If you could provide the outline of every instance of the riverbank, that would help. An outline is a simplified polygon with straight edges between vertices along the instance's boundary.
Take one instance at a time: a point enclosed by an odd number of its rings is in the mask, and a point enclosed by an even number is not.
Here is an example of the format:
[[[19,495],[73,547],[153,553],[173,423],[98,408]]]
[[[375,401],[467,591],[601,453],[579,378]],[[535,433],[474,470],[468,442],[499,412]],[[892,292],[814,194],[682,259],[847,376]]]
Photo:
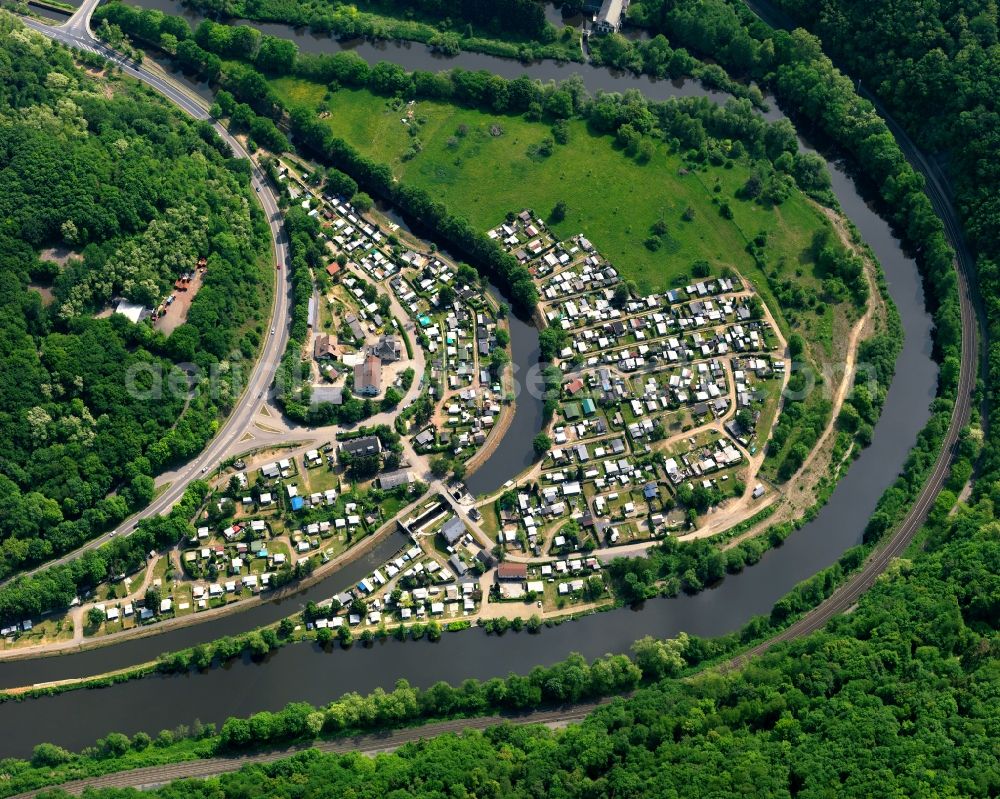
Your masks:
[[[459,679],[472,673],[487,673],[510,664],[536,662],[585,640],[602,648],[619,647],[626,636],[633,641],[643,630],[663,635],[671,625],[682,623],[689,628],[724,630],[733,620],[734,609],[739,616],[767,606],[762,600],[765,595],[786,586],[788,573],[815,565],[817,558],[829,558],[831,548],[842,547],[845,542],[859,536],[865,517],[866,491],[879,491],[891,478],[884,464],[900,462],[912,439],[905,431],[917,429],[913,425],[914,417],[901,411],[897,388],[905,393],[906,400],[902,408],[911,408],[927,395],[927,384],[920,381],[929,376],[927,372],[913,366],[914,351],[905,348],[900,361],[910,358],[895,380],[886,407],[893,410],[895,426],[888,429],[881,427],[886,420],[884,413],[872,448],[851,467],[847,480],[860,471],[864,485],[840,505],[833,528],[824,530],[824,535],[803,533],[801,547],[798,536],[767,557],[753,571],[753,579],[730,578],[718,589],[695,598],[680,598],[658,606],[663,609],[660,613],[644,614],[639,628],[633,621],[639,616],[622,611],[602,615],[607,619],[614,617],[613,624],[578,632],[571,637],[564,637],[541,649],[517,651],[518,660],[511,659],[509,639],[502,648],[483,646],[481,640],[475,642],[479,653],[456,648],[450,640],[433,657],[425,670],[421,663],[395,664],[393,658],[364,659],[364,653],[334,660],[351,661],[350,667],[331,670],[331,660],[310,655],[313,661],[323,661],[321,671],[297,668],[305,662],[295,657],[295,664],[285,656],[293,649],[279,654],[272,665],[279,668],[282,662],[295,670],[297,684],[314,677],[317,685],[329,685],[331,678],[340,686],[355,687],[366,679],[378,684],[391,684],[393,667],[397,665],[407,666],[417,672],[438,675],[452,674]],[[226,690],[221,689],[223,684],[206,676],[210,685],[196,688],[197,697],[187,696],[183,703],[175,690],[168,690],[169,682],[149,681],[146,685],[154,685],[158,696],[149,707],[165,712],[163,718],[190,718],[194,713],[213,709],[217,714],[221,705],[210,703],[207,691],[225,693],[230,702],[240,692],[242,665],[225,672]],[[903,280],[894,286],[903,296],[904,323],[909,324],[906,342],[915,341],[918,354],[926,341],[920,334],[919,322],[914,331],[913,302],[920,299],[919,282],[912,284]],[[275,674],[276,679],[268,686],[267,701],[275,701],[274,693],[282,693],[280,674]],[[107,718],[107,698],[101,698],[103,709],[96,712],[94,717],[113,725],[115,720]],[[893,252],[888,270],[898,269],[900,259]],[[138,700],[138,694],[129,693],[120,697],[125,702]],[[184,695],[190,694],[195,685],[192,681],[185,681]],[[165,694],[173,697],[168,706],[159,698]],[[261,692],[253,689],[256,703],[260,704]],[[884,435],[894,433],[892,442],[885,441]],[[899,453],[900,461],[890,460],[894,453]],[[753,585],[753,594],[747,593],[746,585]],[[933,387],[933,371],[931,367],[929,384]],[[425,651],[416,661],[427,660]],[[201,710],[191,711],[195,705]],[[456,641],[466,636],[455,636]],[[259,685],[259,674],[254,679]]]
[[[196,614],[166,620],[81,641],[75,640],[33,648],[13,649],[0,651],[0,660],[33,660],[39,657],[60,656],[114,645],[123,639],[138,639],[150,637],[252,609],[257,606],[270,603],[279,604],[300,595],[303,591],[334,576],[345,567],[370,553],[383,541],[398,528],[398,519],[416,510],[428,498],[424,496],[415,500],[402,510],[398,516],[383,524],[379,529],[345,552],[315,569],[311,575],[297,580],[294,584],[219,607],[202,611]],[[56,684],[62,684],[68,680],[51,681]],[[120,673],[122,669],[115,669],[108,673]]]

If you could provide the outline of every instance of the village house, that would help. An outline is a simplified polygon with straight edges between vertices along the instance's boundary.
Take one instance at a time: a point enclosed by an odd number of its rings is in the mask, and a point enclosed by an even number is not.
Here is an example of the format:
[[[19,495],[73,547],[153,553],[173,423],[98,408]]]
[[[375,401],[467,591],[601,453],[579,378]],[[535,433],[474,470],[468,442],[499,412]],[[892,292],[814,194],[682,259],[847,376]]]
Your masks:
[[[466,534],[466,529],[464,524],[461,519],[457,517],[453,517],[441,528],[440,533],[449,546],[453,546]]]
[[[319,334],[315,336],[314,347],[314,356],[315,360],[334,359],[337,357],[337,347],[335,342],[331,336],[327,334]]]
[[[342,442],[339,447],[340,454],[346,453],[351,456],[358,457],[373,455],[379,455],[382,451],[382,444],[378,436],[364,436],[347,440]]]
[[[377,396],[381,391],[381,377],[382,361],[378,356],[370,355],[354,367],[354,392],[362,396]]]
[[[389,363],[399,361],[402,356],[402,346],[399,337],[384,335],[379,338],[378,342],[369,348],[369,354],[378,357],[382,363]]]
[[[505,561],[500,563],[497,567],[496,572],[496,580],[499,582],[524,582],[527,578],[527,564],[523,563]]]
[[[384,490],[390,490],[404,485],[408,485],[413,482],[413,478],[410,472],[405,470],[397,470],[379,475],[378,480],[379,487]]]

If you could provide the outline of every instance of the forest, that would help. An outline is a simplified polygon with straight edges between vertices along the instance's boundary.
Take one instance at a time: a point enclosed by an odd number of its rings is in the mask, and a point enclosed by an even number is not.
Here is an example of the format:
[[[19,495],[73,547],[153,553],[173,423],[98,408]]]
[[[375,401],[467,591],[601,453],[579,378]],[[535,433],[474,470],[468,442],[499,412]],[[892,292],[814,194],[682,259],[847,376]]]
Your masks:
[[[881,0],[873,5],[841,0],[806,1],[782,0],[777,4],[819,37],[825,50],[859,78],[899,118],[915,141],[943,163],[956,188],[956,202],[968,240],[976,252],[979,289],[989,327],[990,348],[985,378],[992,415],[1000,405],[1000,308],[996,301],[1000,287],[1000,65],[998,4],[981,0],[954,0],[945,4],[923,0]],[[1000,472],[1000,434],[995,423],[988,427],[977,491],[993,497]]]
[[[6,444],[0,464],[0,493],[5,511],[0,526],[0,578],[70,550],[116,524],[154,497],[153,475],[197,453],[235,400],[239,370],[248,370],[261,336],[266,300],[266,227],[250,197],[246,166],[232,160],[210,126],[189,121],[144,90],[110,75],[95,80],[76,66],[68,52],[27,31],[9,15],[0,16],[0,292],[0,345],[5,367],[0,384],[0,435]],[[118,297],[153,307],[165,299],[180,275],[194,272],[201,257],[208,268],[184,322],[167,335],[146,322],[135,324],[110,310]],[[209,392],[210,374],[227,372]]]
[[[936,505],[921,539],[860,601],[856,610],[799,642],[784,643],[739,670],[712,670],[682,681],[673,677],[701,659],[703,644],[696,639],[641,645],[632,653],[646,685],[563,732],[507,724],[486,732],[436,738],[375,758],[308,753],[205,781],[181,781],[147,793],[160,797],[383,796],[730,796],[995,796],[1000,794],[1000,706],[996,699],[1000,676],[1000,525],[993,510],[1000,497],[996,443],[990,431],[984,443],[972,432],[960,443],[961,467]],[[909,475],[885,499],[868,532],[877,538],[918,485],[951,410],[958,340],[956,299],[950,252],[916,175],[873,110],[854,96],[852,82],[836,73],[814,37],[773,32],[722,0],[638,0],[633,18],[747,75],[768,80],[801,116],[855,157],[877,186],[901,233],[919,251],[937,321],[935,348],[944,368],[935,414],[907,466]],[[997,195],[995,101],[988,59],[996,57],[996,7],[986,3],[909,3],[872,25],[873,7],[826,0],[817,6],[816,32],[831,38],[833,54],[856,59],[859,74],[884,83],[887,93],[914,91],[902,85],[927,53],[939,48],[924,67],[953,90],[916,110],[923,89],[905,97],[913,114],[908,123],[923,143],[948,149],[968,234],[978,253],[979,279],[992,334],[1000,324],[995,207]],[[406,708],[374,697],[310,712],[303,709],[229,722],[223,748],[310,737],[344,723]],[[22,777],[85,757],[114,759],[172,743],[169,734],[152,741],[145,735],[106,741],[81,757],[47,746],[31,763],[3,762],[4,773]],[[582,669],[552,674],[551,696],[571,696]],[[948,513],[973,464],[980,468],[970,505]],[[1000,351],[991,351],[986,397],[995,408]],[[726,565],[707,558],[690,560],[690,570],[711,577]],[[142,794],[104,789],[91,795],[108,799]],[[987,93],[953,91],[970,79]],[[905,23],[912,8],[926,24]],[[970,59],[980,66],[963,72]],[[794,10],[810,15],[803,2]]]
[[[495,0],[485,3],[480,0],[359,0],[353,3],[322,0],[188,0],[187,6],[209,17],[222,21],[239,19],[283,23],[298,27],[307,27],[314,33],[329,34],[345,40],[356,38],[421,42],[444,55],[454,55],[463,50],[489,53],[497,56],[527,60],[538,58],[583,61],[579,31],[567,26],[560,30],[546,19],[542,4],[534,0]]]
[[[923,549],[903,558],[862,598],[856,611],[833,621],[827,629],[795,642],[781,644],[740,670],[709,670],[684,680],[676,677],[702,658],[706,642],[684,636],[663,643],[646,638],[634,645],[631,660],[605,657],[589,665],[577,657],[527,676],[418,691],[405,684],[364,697],[349,695],[321,709],[295,704],[279,712],[226,721],[219,733],[200,727],[187,745],[168,730],[155,737],[110,735],[79,755],[48,745],[38,746],[31,761],[2,761],[0,768],[18,790],[78,775],[169,761],[173,756],[205,757],[397,724],[422,715],[437,717],[491,707],[523,707],[582,698],[643,682],[633,694],[595,711],[582,723],[557,732],[535,726],[501,725],[487,731],[441,736],[371,759],[358,755],[326,755],[313,751],[208,780],[177,782],[144,794],[106,789],[88,795],[102,799],[148,795],[170,799],[189,797],[357,796],[632,797],[693,797],[747,795],[770,797],[894,796],[995,796],[1000,789],[998,675],[1000,600],[1000,527],[989,500],[931,520]]]

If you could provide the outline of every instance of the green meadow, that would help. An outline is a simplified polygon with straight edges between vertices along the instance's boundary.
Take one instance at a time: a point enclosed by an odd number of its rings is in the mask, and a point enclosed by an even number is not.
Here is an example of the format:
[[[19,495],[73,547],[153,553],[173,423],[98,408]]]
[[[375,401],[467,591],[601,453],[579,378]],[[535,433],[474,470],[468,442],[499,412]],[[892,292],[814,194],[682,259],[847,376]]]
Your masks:
[[[766,281],[745,249],[749,238],[767,230],[770,260],[783,276],[794,277],[807,290],[819,290],[819,282],[812,276],[807,252],[814,233],[829,223],[798,191],[776,209],[734,199],[734,193],[746,181],[751,167],[737,164],[688,172],[680,158],[660,142],[649,162],[639,163],[619,148],[611,136],[592,134],[583,120],[571,120],[569,143],[555,146],[548,157],[538,152],[544,140],[551,137],[550,126],[518,116],[498,115],[422,99],[409,107],[362,90],[341,89],[331,94],[323,86],[285,77],[272,83],[288,106],[304,104],[319,111],[332,131],[370,157],[390,165],[401,182],[420,187],[483,230],[500,223],[508,212],[528,207],[546,218],[557,201],[567,203],[566,219],[551,225],[560,238],[583,232],[642,291],[663,290],[680,275],[688,275],[694,261],[707,260],[715,270],[731,265],[753,280],[773,308]],[[655,223],[662,219],[668,227],[656,252],[643,245]],[[721,217],[718,204],[727,199],[734,213],[732,220]]]

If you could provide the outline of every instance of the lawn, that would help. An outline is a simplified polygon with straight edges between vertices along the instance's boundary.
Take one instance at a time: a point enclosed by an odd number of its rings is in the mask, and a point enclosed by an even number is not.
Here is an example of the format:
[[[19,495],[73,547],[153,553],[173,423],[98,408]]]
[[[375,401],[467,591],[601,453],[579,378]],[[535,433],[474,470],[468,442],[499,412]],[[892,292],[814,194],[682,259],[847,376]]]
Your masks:
[[[805,287],[817,288],[819,282],[809,273],[807,251],[814,233],[829,224],[799,192],[775,209],[733,199],[734,193],[748,179],[749,167],[740,164],[703,171],[686,171],[680,158],[661,143],[649,163],[641,164],[616,147],[611,136],[591,134],[582,120],[571,120],[569,145],[556,145],[550,157],[537,155],[537,146],[551,134],[549,126],[517,116],[497,115],[426,100],[402,107],[364,90],[340,90],[330,95],[325,87],[292,78],[274,80],[275,89],[288,106],[303,105],[330,112],[323,118],[333,131],[367,155],[390,165],[401,181],[424,188],[482,230],[498,224],[509,211],[530,207],[544,217],[560,199],[570,207],[566,219],[552,227],[562,239],[582,231],[643,292],[666,289],[678,275],[689,274],[692,262],[706,259],[716,270],[730,264],[752,279],[768,301],[772,300],[764,278],[745,249],[749,236],[768,231],[768,256],[782,274],[800,279]],[[662,247],[654,253],[643,245],[653,224],[662,218],[669,227]],[[729,199],[735,218],[721,218],[715,198]],[[423,144],[420,153],[409,152],[416,137]],[[403,124],[408,109],[413,111],[413,124]],[[682,215],[690,207],[694,218],[684,222]],[[420,128],[417,137],[409,135],[413,126]]]
[[[716,166],[692,166],[659,141],[650,159],[642,164],[622,151],[611,136],[592,133],[582,119],[569,120],[569,142],[542,156],[539,147],[553,135],[549,125],[519,116],[499,115],[423,99],[410,104],[377,96],[366,90],[340,89],[331,93],[326,87],[291,78],[274,80],[274,89],[288,107],[305,106],[316,111],[331,131],[374,160],[389,165],[400,182],[423,189],[482,231],[496,226],[510,212],[529,207],[545,219],[560,200],[569,207],[564,220],[550,225],[561,240],[581,232],[644,294],[690,281],[694,262],[707,261],[712,275],[729,266],[738,270],[766,302],[786,338],[796,329],[809,344],[808,357],[815,362],[843,357],[844,338],[834,334],[859,313],[848,301],[835,306],[822,302],[822,280],[815,273],[811,250],[816,233],[833,229],[823,212],[796,189],[782,204],[774,207],[736,197],[754,168],[738,159]],[[667,227],[655,252],[646,246],[655,224],[662,220]],[[747,249],[755,239],[766,264],[766,275]],[[791,424],[789,441],[800,438],[802,423]],[[778,293],[791,307],[781,308]],[[723,204],[732,211],[725,217],[721,212]]]

